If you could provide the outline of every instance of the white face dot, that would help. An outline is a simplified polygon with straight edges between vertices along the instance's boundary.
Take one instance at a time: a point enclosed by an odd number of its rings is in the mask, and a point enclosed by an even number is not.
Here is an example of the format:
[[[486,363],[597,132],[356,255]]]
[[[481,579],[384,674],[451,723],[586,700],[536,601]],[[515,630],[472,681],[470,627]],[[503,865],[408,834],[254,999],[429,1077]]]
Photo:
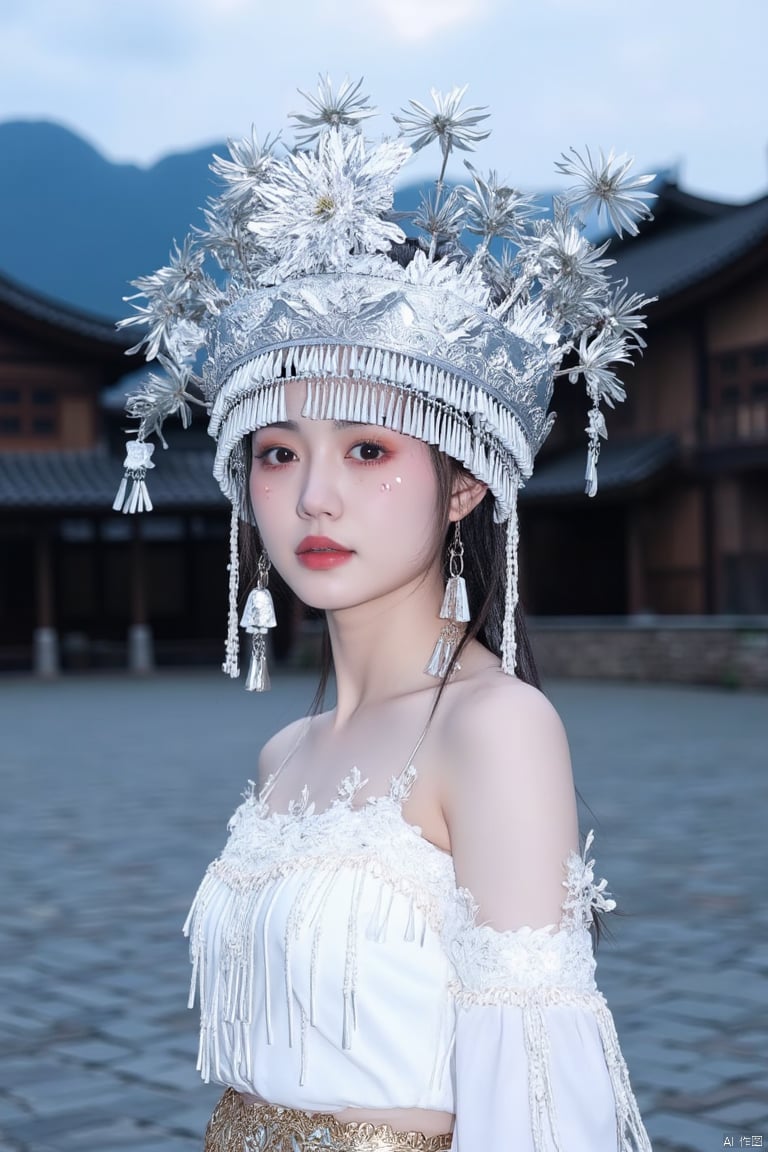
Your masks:
[[[399,485],[402,483],[402,479],[400,476],[396,476],[398,477],[395,477],[395,483]]]
[[[380,489],[381,492],[387,492],[391,491],[391,485],[387,482],[381,484]]]

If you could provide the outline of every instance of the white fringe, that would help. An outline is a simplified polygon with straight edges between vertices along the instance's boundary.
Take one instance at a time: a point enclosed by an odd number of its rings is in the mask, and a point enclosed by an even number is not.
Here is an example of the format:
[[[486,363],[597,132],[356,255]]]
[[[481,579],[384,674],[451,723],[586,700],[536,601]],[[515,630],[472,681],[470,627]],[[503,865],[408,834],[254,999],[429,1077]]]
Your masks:
[[[532,474],[533,450],[520,424],[507,405],[479,387],[436,366],[404,355],[373,348],[311,346],[270,350],[237,366],[219,389],[212,411],[209,432],[218,442],[214,475],[231,500],[238,498],[239,480],[230,473],[229,456],[242,437],[259,427],[285,418],[285,379],[301,379],[307,381],[307,398],[302,414],[314,419],[351,420],[385,426],[433,444],[468,468],[491,489],[497,500],[497,521],[505,522],[520,479]]]

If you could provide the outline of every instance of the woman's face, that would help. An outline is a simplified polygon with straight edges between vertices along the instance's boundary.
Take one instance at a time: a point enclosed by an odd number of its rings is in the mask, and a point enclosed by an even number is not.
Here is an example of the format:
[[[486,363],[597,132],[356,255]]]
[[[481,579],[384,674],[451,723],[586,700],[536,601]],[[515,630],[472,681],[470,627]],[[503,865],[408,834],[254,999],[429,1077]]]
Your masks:
[[[375,600],[420,581],[440,561],[435,558],[437,538],[443,534],[437,523],[438,487],[429,447],[419,440],[377,426],[302,418],[306,386],[301,380],[286,383],[286,422],[262,428],[252,434],[251,500],[261,537],[273,565],[303,602],[318,609],[339,610]]]

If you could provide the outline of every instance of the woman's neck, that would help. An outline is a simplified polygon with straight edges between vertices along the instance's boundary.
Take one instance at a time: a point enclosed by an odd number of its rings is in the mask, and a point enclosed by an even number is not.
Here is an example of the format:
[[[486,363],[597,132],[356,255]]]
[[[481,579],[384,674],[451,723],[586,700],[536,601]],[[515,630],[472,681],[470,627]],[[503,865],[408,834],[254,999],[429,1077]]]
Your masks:
[[[424,669],[441,629],[439,612],[443,591],[439,575],[429,574],[415,582],[378,599],[342,611],[328,612],[327,617],[334,664],[337,702],[334,722],[341,726],[360,709],[370,704],[434,686],[437,682],[425,673]]]

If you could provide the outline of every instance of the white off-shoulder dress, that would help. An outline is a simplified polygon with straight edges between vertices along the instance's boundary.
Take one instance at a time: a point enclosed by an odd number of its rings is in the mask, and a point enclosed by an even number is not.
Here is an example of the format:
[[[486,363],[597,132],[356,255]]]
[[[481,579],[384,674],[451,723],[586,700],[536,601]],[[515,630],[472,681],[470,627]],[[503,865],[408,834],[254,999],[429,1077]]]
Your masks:
[[[326,811],[316,812],[306,789],[286,814],[270,810],[268,800],[274,777],[259,791],[253,785],[230,821],[228,843],[203,878],[185,925],[193,967],[190,1007],[199,993],[200,1033],[198,1068],[204,1078],[289,1108],[328,1113],[356,1107],[373,1110],[417,1108],[456,1113],[452,1150],[463,1152],[509,1149],[518,1152],[650,1152],[610,1012],[597,986],[590,928],[593,909],[608,911],[615,905],[594,877],[590,833],[582,856],[572,854],[563,864],[563,900],[560,924],[534,929],[522,925],[502,933],[478,922],[472,895],[457,886],[451,856],[426,840],[401,811],[417,775],[411,763],[384,796],[362,799],[364,782],[355,768],[341,784],[335,801]]]

